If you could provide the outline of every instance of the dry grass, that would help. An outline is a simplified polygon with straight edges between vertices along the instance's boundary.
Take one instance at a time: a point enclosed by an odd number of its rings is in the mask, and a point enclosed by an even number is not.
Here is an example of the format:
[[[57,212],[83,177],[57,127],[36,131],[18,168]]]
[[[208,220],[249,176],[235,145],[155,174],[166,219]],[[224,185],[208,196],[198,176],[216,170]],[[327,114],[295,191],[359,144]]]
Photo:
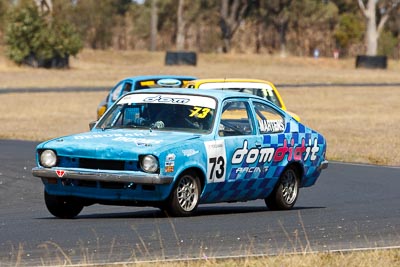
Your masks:
[[[2,125],[0,132],[0,139],[17,139],[42,141],[47,139],[79,132],[87,131],[89,122],[96,120],[96,109],[98,104],[105,96],[107,92],[98,93],[39,93],[17,94],[0,94],[0,103],[8,103],[5,105],[0,105],[0,125]]]
[[[290,83],[360,83],[367,82],[378,83],[391,82],[400,83],[400,62],[390,61],[388,70],[362,70],[354,68],[354,59],[344,60],[301,58],[282,58],[266,55],[232,55],[200,54],[198,67],[184,66],[164,66],[164,53],[155,53],[131,51],[122,52],[108,51],[85,51],[76,58],[71,60],[72,70],[36,70],[24,67],[17,67],[0,56],[0,88],[53,87],[61,88],[73,86],[102,86],[109,88],[122,78],[128,76],[147,74],[181,74],[197,76],[201,78],[212,77],[243,77],[267,79],[277,84]],[[279,88],[289,110],[298,114],[304,123],[324,134],[328,141],[328,159],[399,166],[400,162],[400,142],[398,137],[400,130],[398,115],[400,111],[400,87],[329,87],[313,88]],[[87,130],[89,122],[95,119],[97,105],[106,94],[105,92],[61,93],[0,94],[0,138],[34,140],[42,140]]]
[[[271,267],[294,266],[300,267],[319,266],[341,267],[344,266],[361,266],[366,267],[385,266],[389,267],[399,266],[400,262],[400,249],[396,249],[392,250],[378,250],[363,252],[339,253],[324,253],[296,254],[292,255],[288,254],[274,256],[254,257],[247,257],[235,259],[214,260],[216,259],[193,261],[187,261],[164,263],[147,263],[130,265],[126,264],[116,265],[119,266],[128,266],[148,267],[152,266],[175,267],[184,267],[188,266],[195,267],[212,267],[232,267],[236,266],[245,267],[256,267],[267,266]]]
[[[326,87],[324,88],[297,88],[281,90],[282,97],[286,100],[287,106],[301,117],[303,123],[323,133],[328,142],[327,157],[332,160],[400,166],[400,141],[399,137],[400,131],[399,117],[400,111],[400,88],[394,87],[346,87],[342,88],[336,87]]]
[[[42,262],[42,266],[75,266],[120,267],[131,267],[135,266],[140,267],[209,267],[262,267],[266,266],[271,267],[294,266],[301,267],[318,266],[328,266],[333,267],[352,266],[373,267],[378,266],[395,267],[400,265],[400,249],[387,249],[383,250],[377,249],[377,250],[343,252],[319,252],[291,254],[287,253],[271,256],[266,255],[262,256],[252,256],[250,255],[241,257],[220,259],[203,257],[201,259],[191,260],[150,261],[146,262],[142,261],[120,262],[116,262],[111,264],[103,263],[96,263],[88,257],[88,259],[84,259],[80,262],[73,263],[70,259],[65,260],[62,257],[57,259],[47,259]],[[19,261],[13,266],[28,266],[23,261]]]
[[[284,58],[268,55],[241,54],[237,55],[229,54],[199,54],[197,67],[189,66],[164,66],[164,52],[156,52],[152,53],[141,51],[97,51],[85,50],[75,58],[71,58],[71,69],[67,71],[59,70],[47,70],[39,69],[33,70],[29,68],[16,66],[2,56],[2,50],[0,46],[0,66],[1,88],[48,87],[55,87],[62,88],[66,86],[103,86],[107,88],[113,85],[119,80],[128,76],[152,74],[179,74],[192,75],[202,78],[236,77],[266,79],[278,84],[287,83],[322,82],[327,83],[376,82],[400,82],[400,62],[390,60],[388,70],[376,70],[354,69],[355,59],[336,60],[323,58],[316,60],[312,58]]]

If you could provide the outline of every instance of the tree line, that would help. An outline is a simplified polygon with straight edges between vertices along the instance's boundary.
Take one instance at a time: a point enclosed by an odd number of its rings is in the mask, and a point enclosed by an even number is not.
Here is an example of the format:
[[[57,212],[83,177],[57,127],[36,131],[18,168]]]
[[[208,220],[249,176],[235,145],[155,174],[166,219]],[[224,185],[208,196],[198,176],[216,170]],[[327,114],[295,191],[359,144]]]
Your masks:
[[[399,0],[218,0],[135,0],[0,0],[0,36],[3,44],[7,47],[7,53],[21,62],[34,55],[44,58],[55,56],[75,55],[83,47],[96,49],[143,50],[186,50],[209,53],[217,52],[226,53],[263,53],[300,56],[312,56],[316,50],[320,56],[332,56],[334,52],[339,53],[342,58],[362,54],[374,55],[379,54],[399,59],[399,35],[400,29]],[[22,44],[25,42],[33,42],[33,44]]]

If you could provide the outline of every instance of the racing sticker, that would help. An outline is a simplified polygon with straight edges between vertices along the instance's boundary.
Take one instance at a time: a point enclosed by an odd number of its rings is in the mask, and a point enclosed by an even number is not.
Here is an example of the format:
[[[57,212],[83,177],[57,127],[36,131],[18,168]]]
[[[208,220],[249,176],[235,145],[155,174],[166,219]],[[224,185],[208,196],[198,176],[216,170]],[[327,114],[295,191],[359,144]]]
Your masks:
[[[214,141],[206,141],[205,144],[207,155],[207,183],[213,183],[224,182],[226,174],[226,152],[224,140],[218,140]]]
[[[199,151],[198,150],[190,149],[185,149],[187,150],[182,150],[182,154],[183,152],[184,156],[189,157],[193,156],[199,153]]]
[[[200,106],[206,108],[215,109],[216,105],[216,100],[210,97],[204,96],[185,95],[173,94],[130,94],[132,95],[127,95],[120,99],[118,103],[119,104],[145,103],[152,103],[173,104],[177,104],[195,106]],[[203,114],[206,114],[204,110],[202,110]]]
[[[174,172],[174,168],[176,155],[174,154],[169,154],[166,156],[165,167],[165,172]]]
[[[59,178],[62,178],[64,176],[65,172],[64,170],[56,170],[56,173]]]
[[[260,120],[258,121],[259,123],[260,131],[263,132],[273,133],[282,132],[284,131],[284,124],[282,120]]]
[[[129,143],[131,142],[136,144],[136,146],[150,146],[162,143],[162,141],[160,140],[149,139],[143,138],[134,138],[122,137],[118,137],[111,140],[113,141],[117,141]]]
[[[158,136],[158,134],[153,132],[147,133],[133,133],[135,132],[122,134],[120,133],[116,133],[98,134],[94,134],[90,132],[89,133],[85,133],[76,135],[75,134],[74,139],[79,140],[97,139],[102,138],[109,138],[128,137],[141,137],[154,136]]]
[[[287,155],[287,161],[306,161],[310,158],[310,161],[315,161],[320,150],[317,138],[314,138],[313,142],[310,138],[307,146],[304,138],[302,139],[301,144],[296,144],[292,137],[289,144],[287,139],[283,139],[283,145],[276,147],[278,148],[270,147],[248,147],[248,141],[244,140],[241,148],[236,149],[232,157],[231,162],[233,165],[238,164],[242,164],[244,161],[246,164],[263,163],[279,162],[284,161]]]

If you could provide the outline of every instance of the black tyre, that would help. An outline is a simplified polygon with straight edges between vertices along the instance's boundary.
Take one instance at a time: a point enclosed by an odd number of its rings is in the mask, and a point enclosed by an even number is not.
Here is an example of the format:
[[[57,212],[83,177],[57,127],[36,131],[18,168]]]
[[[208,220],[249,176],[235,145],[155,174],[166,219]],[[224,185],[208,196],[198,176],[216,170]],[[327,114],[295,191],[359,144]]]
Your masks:
[[[76,217],[82,210],[84,206],[81,204],[75,199],[71,197],[67,197],[50,195],[45,191],[44,193],[45,203],[48,210],[51,214],[57,217],[66,219],[70,219]]]
[[[199,202],[201,189],[200,188],[200,184],[198,176],[193,172],[186,172],[179,177],[177,182],[169,198],[168,204],[165,208],[165,210],[169,216],[189,216],[194,214],[197,208]]]
[[[265,202],[269,209],[274,210],[287,210],[291,209],[294,205],[298,197],[299,189],[299,176],[297,171],[292,167],[288,167],[290,168],[285,169],[281,175],[274,189],[269,196],[265,198]]]

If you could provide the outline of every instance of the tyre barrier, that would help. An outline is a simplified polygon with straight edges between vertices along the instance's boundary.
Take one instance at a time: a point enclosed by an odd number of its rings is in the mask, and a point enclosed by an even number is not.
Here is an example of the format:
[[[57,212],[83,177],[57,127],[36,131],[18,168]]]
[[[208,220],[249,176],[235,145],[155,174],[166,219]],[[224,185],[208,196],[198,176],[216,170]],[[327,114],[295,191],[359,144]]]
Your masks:
[[[69,67],[69,55],[67,55],[63,57],[59,56],[55,56],[49,59],[38,58],[35,54],[31,54],[22,61],[22,64],[35,68],[57,69],[68,69]]]
[[[177,51],[173,52],[171,51],[167,51],[166,54],[165,61],[165,65],[191,65],[196,66],[197,62],[197,54],[194,52]]]
[[[387,67],[387,56],[374,56],[358,55],[356,58],[356,68],[360,68],[379,69],[386,69]]]

